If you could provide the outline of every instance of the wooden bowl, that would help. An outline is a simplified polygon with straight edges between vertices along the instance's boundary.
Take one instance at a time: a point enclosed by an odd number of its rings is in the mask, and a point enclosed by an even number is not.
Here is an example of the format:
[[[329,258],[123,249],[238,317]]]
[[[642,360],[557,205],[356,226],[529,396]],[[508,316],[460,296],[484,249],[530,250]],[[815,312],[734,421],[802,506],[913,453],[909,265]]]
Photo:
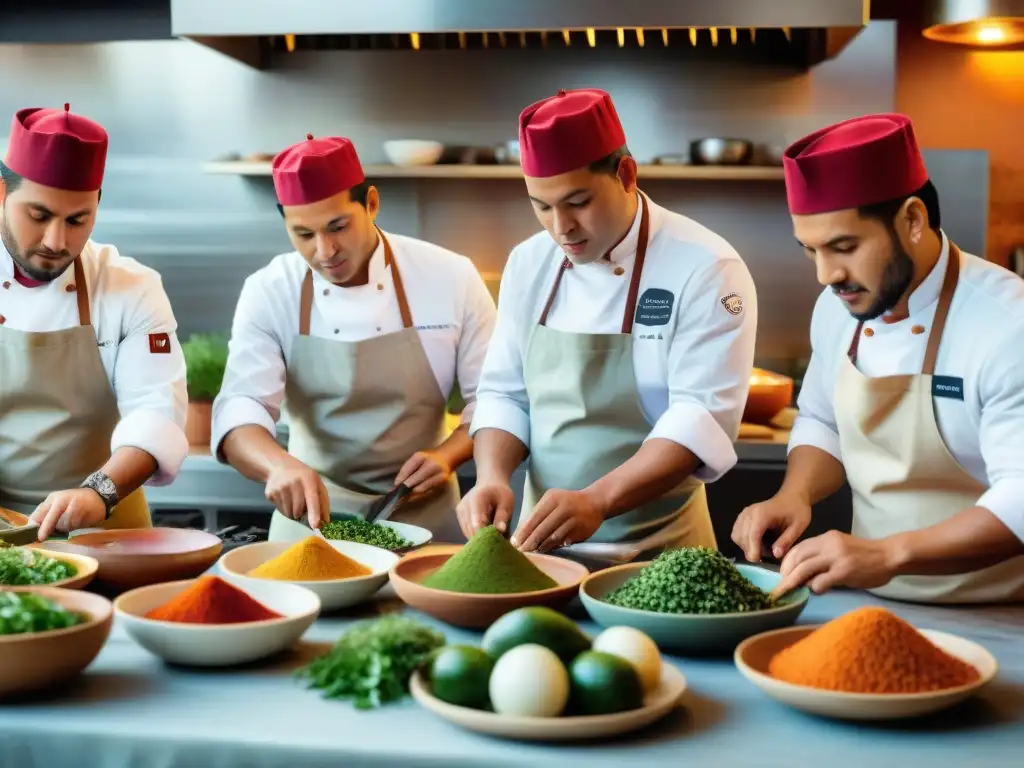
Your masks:
[[[96,658],[109,636],[112,622],[112,604],[107,598],[84,591],[45,587],[6,587],[6,591],[30,591],[45,596],[67,609],[88,614],[89,620],[73,627],[53,631],[11,635],[0,635],[0,698],[12,697],[49,688],[66,682],[80,674]]]
[[[26,515],[0,507],[0,540],[13,545],[26,545],[37,541],[38,531],[38,525]]]
[[[77,573],[70,578],[42,585],[20,585],[13,588],[22,588],[38,590],[48,588],[81,589],[92,582],[98,570],[98,562],[95,558],[69,552],[58,551],[31,544],[28,548],[44,556],[69,563],[75,567]],[[1,588],[7,585],[0,585]]]
[[[792,378],[755,367],[751,375],[749,392],[743,415],[742,421],[754,424],[768,425],[774,417],[791,403],[793,396],[794,383]]]
[[[430,550],[407,555],[392,568],[390,579],[396,593],[407,605],[452,625],[470,629],[484,629],[505,613],[527,606],[545,606],[557,609],[563,607],[578,594],[579,586],[589,573],[585,566],[565,558],[535,553],[524,553],[536,566],[557,582],[558,586],[548,589],[529,592],[507,594],[474,594],[445,591],[424,586],[421,582],[445,563],[460,547],[444,547],[445,551]]]
[[[206,571],[218,559],[224,544],[217,536],[200,530],[176,528],[141,528],[100,531],[76,535],[67,541],[53,541],[46,544],[47,549],[92,557],[99,563],[95,581],[119,590],[130,589],[151,584],[192,578]]]

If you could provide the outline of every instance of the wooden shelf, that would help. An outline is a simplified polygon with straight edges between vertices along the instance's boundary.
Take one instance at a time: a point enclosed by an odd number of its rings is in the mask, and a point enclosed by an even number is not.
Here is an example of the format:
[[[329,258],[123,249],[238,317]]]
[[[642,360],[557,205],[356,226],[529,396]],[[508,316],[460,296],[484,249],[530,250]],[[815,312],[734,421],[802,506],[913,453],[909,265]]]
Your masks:
[[[519,165],[483,165],[448,164],[444,165],[418,166],[370,165],[363,167],[368,179],[400,178],[413,179],[522,179],[522,173]],[[644,179],[687,180],[774,181],[784,180],[782,167],[770,166],[695,166],[673,165],[640,165],[639,176]],[[204,173],[210,174],[258,177],[271,175],[271,163],[265,162],[230,161],[205,163],[203,167]]]

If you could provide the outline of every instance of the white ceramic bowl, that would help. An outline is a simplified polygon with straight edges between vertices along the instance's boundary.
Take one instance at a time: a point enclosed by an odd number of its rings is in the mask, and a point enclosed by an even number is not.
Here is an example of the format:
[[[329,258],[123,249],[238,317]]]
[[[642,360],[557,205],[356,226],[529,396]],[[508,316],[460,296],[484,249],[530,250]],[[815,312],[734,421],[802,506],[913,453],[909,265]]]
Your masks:
[[[440,142],[424,140],[395,140],[384,142],[384,149],[387,156],[393,164],[401,166],[415,166],[434,165],[439,161],[443,153],[444,145]]]
[[[141,587],[123,593],[114,601],[114,613],[117,621],[140,646],[169,663],[206,667],[224,667],[256,661],[285,650],[298,640],[312,624],[319,614],[320,602],[316,594],[300,586],[284,582],[254,580],[242,589],[270,610],[283,615],[279,619],[223,625],[186,624],[144,618],[147,612],[163,604],[193,584],[195,580],[184,580]]]
[[[348,607],[370,599],[388,580],[390,570],[400,559],[399,555],[384,549],[365,544],[338,540],[326,540],[336,551],[373,570],[369,575],[344,579],[331,580],[275,582],[299,585],[315,593],[320,600],[323,611]],[[252,584],[262,584],[276,581],[248,575],[250,571],[279,555],[295,544],[290,542],[260,542],[239,547],[222,556],[219,564],[225,579],[248,592]]]
[[[995,677],[998,667],[996,659],[983,647],[962,637],[933,630],[918,630],[934,645],[978,669],[981,677],[973,683],[951,689],[909,694],[866,694],[824,690],[783,682],[771,676],[767,671],[770,659],[778,652],[805,637],[818,627],[805,625],[775,630],[748,638],[736,648],[734,658],[736,666],[745,677],[770,697],[793,708],[812,714],[836,719],[873,721],[892,720],[922,716],[948,708],[974,695]]]
[[[409,546],[393,550],[400,555],[419,549],[432,542],[433,536],[432,532],[428,529],[410,524],[386,520],[377,520],[374,524],[389,528],[409,542]],[[315,535],[325,538],[320,530],[316,530]],[[344,520],[346,516],[340,516],[334,519]],[[327,539],[331,541],[343,541],[340,539]]]

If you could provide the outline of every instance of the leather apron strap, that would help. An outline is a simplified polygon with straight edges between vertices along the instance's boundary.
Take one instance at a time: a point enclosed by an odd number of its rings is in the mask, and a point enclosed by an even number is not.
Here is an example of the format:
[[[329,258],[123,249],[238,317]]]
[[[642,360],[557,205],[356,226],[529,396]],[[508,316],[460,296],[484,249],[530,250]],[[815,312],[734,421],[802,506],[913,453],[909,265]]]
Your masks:
[[[392,280],[404,329],[413,328],[413,320],[399,269],[389,242],[383,232],[378,228],[378,233],[384,248],[385,267],[390,267]],[[301,289],[300,300],[299,335],[308,336],[310,332],[310,322],[313,300],[313,275],[312,270],[307,270]]]
[[[76,295],[80,325],[85,326],[91,325],[91,313],[88,288],[80,258],[76,258],[73,264]]]
[[[638,237],[637,250],[631,275],[624,314],[620,333],[627,335],[631,334],[634,321],[641,277],[649,240],[649,211],[645,196],[639,193],[641,208],[641,219]],[[564,273],[568,269],[572,269],[572,263],[568,258],[564,258],[557,273],[538,322],[542,326],[546,325],[548,316]]]

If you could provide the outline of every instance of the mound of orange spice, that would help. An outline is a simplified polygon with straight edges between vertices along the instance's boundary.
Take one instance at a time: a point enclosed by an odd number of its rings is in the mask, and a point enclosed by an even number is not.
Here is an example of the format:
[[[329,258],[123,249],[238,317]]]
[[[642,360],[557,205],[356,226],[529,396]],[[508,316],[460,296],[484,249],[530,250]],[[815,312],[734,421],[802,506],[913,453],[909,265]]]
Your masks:
[[[172,622],[217,625],[259,621],[281,618],[280,614],[270,610],[243,591],[214,575],[204,575],[170,600],[145,614],[146,618]]]
[[[774,656],[769,663],[769,673],[780,681],[822,689],[854,693],[902,694],[949,689],[972,683],[981,676],[975,667],[941,650],[904,620],[884,608],[864,607],[850,612],[826,624]]]

